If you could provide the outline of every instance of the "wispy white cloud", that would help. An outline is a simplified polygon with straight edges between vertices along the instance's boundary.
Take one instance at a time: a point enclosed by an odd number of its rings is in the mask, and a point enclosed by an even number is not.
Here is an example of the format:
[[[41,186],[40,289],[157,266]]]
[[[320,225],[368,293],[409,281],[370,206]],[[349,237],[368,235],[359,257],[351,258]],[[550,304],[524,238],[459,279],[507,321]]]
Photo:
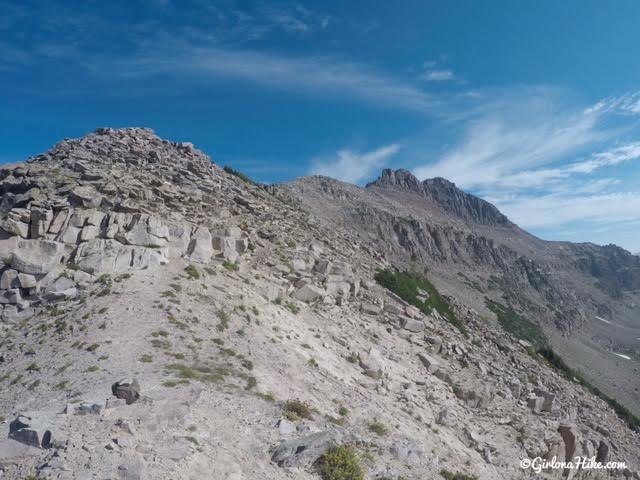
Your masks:
[[[469,115],[458,141],[447,148],[432,162],[419,165],[413,171],[420,178],[442,176],[494,203],[514,221],[525,228],[562,230],[579,224],[586,241],[589,228],[612,228],[616,225],[640,222],[640,193],[622,171],[638,171],[632,162],[640,163],[640,141],[632,139],[636,126],[635,120],[619,123],[613,121],[635,113],[640,97],[640,93],[605,99],[587,108],[565,106],[557,94],[542,89],[530,91],[516,101],[508,96],[493,101],[484,91],[473,97],[477,102]],[[619,137],[626,137],[628,141],[618,141]]]
[[[312,161],[312,168],[310,173],[313,174],[329,176],[350,183],[358,183],[369,178],[386,165],[390,158],[397,154],[401,147],[399,144],[390,144],[368,152],[357,152],[347,149],[338,151],[335,156],[327,158],[317,158]]]
[[[608,113],[613,113],[640,114],[640,92],[630,92],[623,95],[610,97],[604,99],[589,107],[585,111],[586,114],[595,113],[603,114]]]
[[[359,99],[379,106],[423,112],[433,112],[438,104],[436,99],[411,83],[358,63],[337,61],[331,58],[300,58],[243,50],[186,47],[170,51],[144,53],[134,58],[98,64],[94,67],[98,73],[115,72],[130,78],[147,76],[161,73],[174,76],[194,77],[200,80],[223,78],[237,79],[278,89],[310,94],[342,98]]]
[[[448,69],[434,69],[432,70],[428,70],[423,74],[423,78],[428,81],[433,81],[437,82],[454,80],[455,76],[452,70]]]
[[[516,219],[521,226],[528,228],[557,227],[575,222],[583,222],[583,229],[588,221],[611,226],[619,222],[640,221],[640,192],[624,192],[590,195],[574,195],[565,193],[540,196],[519,197],[511,201],[502,201],[498,199],[491,199],[509,218]]]

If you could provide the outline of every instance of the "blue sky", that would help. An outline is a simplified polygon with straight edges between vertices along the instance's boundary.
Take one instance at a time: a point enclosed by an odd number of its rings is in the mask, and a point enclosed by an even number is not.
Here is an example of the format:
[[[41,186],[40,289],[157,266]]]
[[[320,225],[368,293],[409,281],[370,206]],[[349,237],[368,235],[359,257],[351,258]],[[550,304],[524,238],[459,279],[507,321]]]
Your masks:
[[[153,0],[118,2],[0,2],[0,163],[20,160],[45,150],[62,138],[80,136],[100,126],[148,126],[167,139],[192,141],[220,164],[229,164],[262,181],[274,183],[317,172],[363,185],[385,167],[410,169],[420,178],[442,176],[494,203],[515,222],[546,239],[616,243],[637,253],[640,249],[640,66],[634,53],[640,43],[640,3],[633,0],[603,1],[380,1],[270,2]]]

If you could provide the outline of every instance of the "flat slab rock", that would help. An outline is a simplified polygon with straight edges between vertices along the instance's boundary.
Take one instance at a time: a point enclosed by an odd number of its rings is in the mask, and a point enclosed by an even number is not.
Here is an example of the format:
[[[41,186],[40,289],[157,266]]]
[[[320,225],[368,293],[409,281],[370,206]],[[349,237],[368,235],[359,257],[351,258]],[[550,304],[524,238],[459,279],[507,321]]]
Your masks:
[[[335,432],[324,431],[324,432],[315,433],[305,437],[284,442],[277,446],[273,451],[271,459],[272,461],[282,467],[299,467],[308,465],[314,462],[330,448],[336,444],[337,441]]]

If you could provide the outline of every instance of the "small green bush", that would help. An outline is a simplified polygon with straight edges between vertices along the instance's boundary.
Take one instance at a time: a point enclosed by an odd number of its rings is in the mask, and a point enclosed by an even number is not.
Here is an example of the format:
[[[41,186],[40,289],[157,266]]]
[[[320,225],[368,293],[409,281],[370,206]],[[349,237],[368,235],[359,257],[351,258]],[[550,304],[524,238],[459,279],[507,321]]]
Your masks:
[[[368,429],[379,436],[385,436],[388,432],[387,427],[382,423],[376,420],[377,421],[370,422],[368,425]]]
[[[474,475],[462,474],[464,473],[456,472],[454,473],[449,471],[445,469],[444,469],[440,471],[440,473],[446,480],[478,480],[478,477]]]
[[[354,448],[348,445],[339,445],[328,450],[320,459],[320,474],[324,480],[363,480],[365,471],[360,458]]]
[[[290,420],[294,421],[302,419],[311,419],[311,409],[308,403],[302,401],[297,399],[289,400],[285,403],[283,411],[285,417]]]
[[[425,277],[418,273],[402,272],[398,272],[387,269],[376,272],[374,279],[382,286],[388,289],[396,294],[406,301],[415,306],[428,316],[434,309],[443,316],[462,333],[467,337],[467,331],[463,322],[456,316],[447,300],[440,294],[432,283]],[[418,290],[422,290],[428,293],[428,298],[424,301],[418,300],[419,294]]]
[[[227,261],[224,261],[222,265],[223,265],[223,267],[229,271],[238,271],[239,267],[236,263],[231,262]]]
[[[200,278],[200,274],[198,270],[194,265],[190,264],[184,269],[188,276],[192,279],[198,279]]]
[[[547,338],[540,327],[514,311],[510,306],[506,306],[486,298],[487,308],[496,314],[499,323],[503,329],[517,338],[529,342],[537,348],[544,347],[547,343]]]

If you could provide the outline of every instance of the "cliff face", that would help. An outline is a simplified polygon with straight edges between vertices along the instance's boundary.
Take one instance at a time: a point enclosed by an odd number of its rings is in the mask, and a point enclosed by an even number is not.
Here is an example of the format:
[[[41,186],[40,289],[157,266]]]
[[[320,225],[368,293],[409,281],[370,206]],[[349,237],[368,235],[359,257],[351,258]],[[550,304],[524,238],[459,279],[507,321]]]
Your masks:
[[[419,180],[406,170],[385,170],[377,180],[361,188],[315,177],[307,178],[282,186],[282,190],[296,198],[319,219],[328,225],[339,224],[394,264],[402,264],[407,269],[429,269],[448,285],[452,294],[466,299],[467,303],[480,311],[484,310],[487,298],[508,303],[546,329],[549,335],[562,343],[569,339],[580,342],[578,349],[595,344],[600,351],[612,357],[612,350],[634,351],[637,347],[634,332],[639,332],[638,316],[640,267],[638,257],[618,247],[543,241],[518,228],[488,202],[462,191],[444,179]],[[634,367],[628,364],[617,364],[621,376],[609,383],[600,372],[591,377],[608,391],[625,390],[629,399],[638,397],[632,388],[619,378],[630,378]],[[573,366],[591,371],[585,353],[576,353],[570,360]],[[621,328],[602,331],[602,323],[597,317],[619,324]],[[331,189],[317,187],[330,181]]]

